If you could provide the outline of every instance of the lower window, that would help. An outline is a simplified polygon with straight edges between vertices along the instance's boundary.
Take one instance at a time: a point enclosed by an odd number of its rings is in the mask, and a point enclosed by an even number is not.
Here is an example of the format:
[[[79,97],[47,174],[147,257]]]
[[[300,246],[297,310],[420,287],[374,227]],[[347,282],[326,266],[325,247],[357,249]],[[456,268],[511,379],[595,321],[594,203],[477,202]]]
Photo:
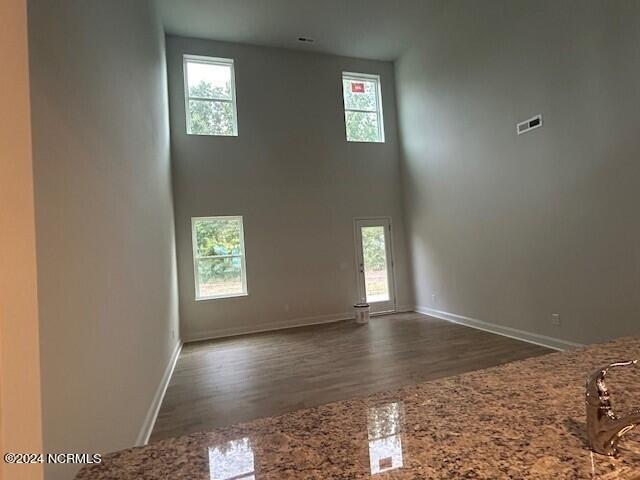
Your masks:
[[[244,248],[243,220],[241,216],[219,216],[217,217],[200,217],[192,218],[192,235],[196,300],[222,298],[247,295],[246,266]]]

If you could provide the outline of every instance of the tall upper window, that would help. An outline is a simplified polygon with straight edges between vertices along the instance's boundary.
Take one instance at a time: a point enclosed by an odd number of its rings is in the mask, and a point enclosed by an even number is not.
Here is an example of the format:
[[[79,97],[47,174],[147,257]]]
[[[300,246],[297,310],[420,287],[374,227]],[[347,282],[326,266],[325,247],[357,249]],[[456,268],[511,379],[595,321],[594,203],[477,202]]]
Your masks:
[[[239,216],[223,216],[219,217],[202,217],[192,218],[192,234],[194,265],[196,300],[219,298],[247,295],[246,267],[244,249],[243,219]]]
[[[188,55],[183,56],[187,134],[204,135],[237,136],[237,120],[235,87],[234,64],[232,59],[217,58]]]
[[[373,75],[343,72],[343,93],[345,113],[345,124],[347,141],[354,142],[384,142],[384,130],[380,83],[379,75]]]

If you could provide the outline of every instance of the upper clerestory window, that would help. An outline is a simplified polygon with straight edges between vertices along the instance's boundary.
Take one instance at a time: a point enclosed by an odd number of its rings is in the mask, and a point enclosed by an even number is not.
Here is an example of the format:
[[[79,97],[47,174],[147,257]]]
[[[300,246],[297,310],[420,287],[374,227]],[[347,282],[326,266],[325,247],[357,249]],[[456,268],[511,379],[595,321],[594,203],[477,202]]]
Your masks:
[[[218,58],[190,55],[184,55],[183,59],[185,94],[186,121],[187,133],[195,135],[238,136],[235,86],[234,63],[233,59]]]
[[[374,142],[381,143],[385,142],[384,133],[383,115],[380,82],[380,77],[376,75],[342,72],[346,136],[348,142]]]

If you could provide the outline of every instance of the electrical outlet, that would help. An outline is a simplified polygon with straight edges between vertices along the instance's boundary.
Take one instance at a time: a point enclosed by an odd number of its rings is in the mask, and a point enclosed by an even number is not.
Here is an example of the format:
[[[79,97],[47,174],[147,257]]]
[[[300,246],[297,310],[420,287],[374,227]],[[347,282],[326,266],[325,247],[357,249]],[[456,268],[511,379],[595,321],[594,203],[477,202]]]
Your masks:
[[[437,304],[437,297],[435,293],[433,293],[432,296],[432,304],[435,305]]]
[[[552,314],[551,315],[551,320],[552,324],[556,326],[560,326],[561,324],[560,314],[558,313],[554,313]]]
[[[175,329],[172,329],[171,332],[171,339],[174,340],[175,340]]]

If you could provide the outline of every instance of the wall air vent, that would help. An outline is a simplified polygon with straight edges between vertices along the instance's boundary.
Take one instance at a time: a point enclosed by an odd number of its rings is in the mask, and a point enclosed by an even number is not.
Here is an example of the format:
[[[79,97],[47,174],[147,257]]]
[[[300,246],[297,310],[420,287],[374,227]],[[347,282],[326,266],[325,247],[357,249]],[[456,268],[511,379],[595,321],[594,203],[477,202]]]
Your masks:
[[[297,38],[298,43],[311,44],[312,44],[316,41],[312,38],[302,36]]]
[[[540,127],[542,126],[542,116],[543,115],[539,114],[525,121],[521,122],[517,124],[517,135],[519,135]]]

